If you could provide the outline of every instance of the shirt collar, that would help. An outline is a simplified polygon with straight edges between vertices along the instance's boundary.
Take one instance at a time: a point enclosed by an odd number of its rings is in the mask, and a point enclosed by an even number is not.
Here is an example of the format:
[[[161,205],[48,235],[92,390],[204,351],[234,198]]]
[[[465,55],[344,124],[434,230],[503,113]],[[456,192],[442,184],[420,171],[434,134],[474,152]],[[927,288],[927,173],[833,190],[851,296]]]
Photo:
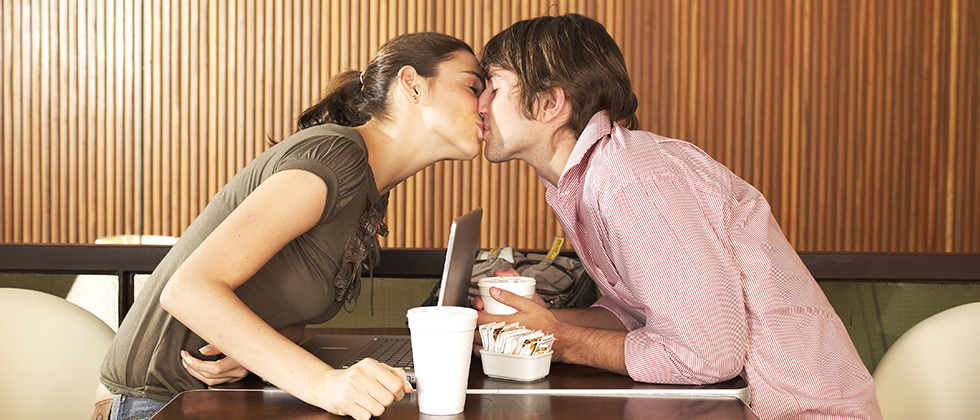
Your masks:
[[[610,135],[613,129],[612,123],[606,111],[598,111],[590,120],[579,137],[572,151],[559,179],[559,184],[561,184],[561,179],[571,170],[582,163],[585,157],[595,145],[600,140]]]

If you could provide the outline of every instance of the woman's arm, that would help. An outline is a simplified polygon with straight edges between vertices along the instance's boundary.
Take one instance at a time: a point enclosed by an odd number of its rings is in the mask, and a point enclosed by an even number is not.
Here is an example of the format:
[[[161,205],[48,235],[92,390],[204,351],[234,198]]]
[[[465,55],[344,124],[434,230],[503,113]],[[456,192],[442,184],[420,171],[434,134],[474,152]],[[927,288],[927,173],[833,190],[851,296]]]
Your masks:
[[[271,176],[254,191],[213,231],[176,271],[163,291],[160,301],[162,307],[199,336],[251,371],[302,400],[336,414],[364,418],[381,414],[385,407],[411,390],[403,372],[375,362],[344,370],[333,369],[264,322],[235,295],[234,290],[250,278],[285,245],[314,226],[321,216],[327,193],[325,183],[314,174],[299,170],[287,170]]]

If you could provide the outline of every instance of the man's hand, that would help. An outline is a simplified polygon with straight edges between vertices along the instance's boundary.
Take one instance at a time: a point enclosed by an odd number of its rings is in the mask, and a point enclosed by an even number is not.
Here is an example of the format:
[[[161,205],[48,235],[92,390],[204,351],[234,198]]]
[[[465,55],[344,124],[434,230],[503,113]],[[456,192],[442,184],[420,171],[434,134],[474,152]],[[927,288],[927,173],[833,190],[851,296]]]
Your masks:
[[[561,323],[547,307],[542,298],[537,293],[532,300],[499,288],[493,287],[490,290],[491,297],[501,303],[515,308],[518,312],[511,315],[493,315],[486,312],[483,307],[482,300],[478,297],[474,300],[473,305],[478,311],[478,325],[500,321],[508,323],[518,322],[522,326],[534,330],[540,330],[545,333],[556,334],[561,327]]]
[[[228,357],[222,358],[216,361],[205,361],[191,356],[189,352],[182,350],[180,354],[184,368],[194,377],[204,383],[210,386],[238,381],[248,375],[249,371],[236,361]],[[223,354],[218,349],[209,344],[200,349],[201,354],[207,356],[215,356]]]
[[[494,275],[498,277],[517,277],[521,275],[514,269],[512,268],[507,270],[501,271],[495,271]],[[485,309],[482,300],[482,296],[477,295],[472,302],[473,308],[479,311],[483,311]],[[533,299],[535,302],[539,303],[543,307],[547,308],[547,304],[539,294],[535,293]],[[482,323],[478,321],[478,325]]]
[[[401,400],[406,393],[412,393],[412,388],[404,371],[370,359],[364,359],[350,368],[330,370],[326,374],[324,385],[318,393],[318,405],[330,412],[341,416],[348,415],[359,420],[380,416],[392,402]]]
[[[539,302],[493,286],[490,290],[490,295],[499,302],[515,308],[518,312],[512,315],[492,315],[481,309],[478,313],[478,325],[500,321],[508,323],[518,322],[521,326],[548,334],[555,334],[556,340],[552,347],[553,352],[552,361],[586,365],[628,375],[625,363],[624,344],[627,333],[615,316],[601,308],[579,309],[574,311],[588,314],[603,313],[602,319],[613,325],[619,325],[620,331],[581,326],[556,317],[556,311],[567,311],[560,313],[565,314],[570,310],[550,310],[546,308],[543,301]],[[474,308],[478,304],[474,300]]]

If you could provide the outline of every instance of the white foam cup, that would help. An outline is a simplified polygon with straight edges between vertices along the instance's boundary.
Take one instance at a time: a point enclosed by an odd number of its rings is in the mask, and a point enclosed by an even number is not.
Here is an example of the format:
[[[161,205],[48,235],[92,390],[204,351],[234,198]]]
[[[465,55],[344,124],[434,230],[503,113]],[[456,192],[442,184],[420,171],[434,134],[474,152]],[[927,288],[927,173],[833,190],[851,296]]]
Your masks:
[[[536,283],[534,278],[528,277],[518,277],[489,277],[479,280],[478,284],[485,311],[491,314],[502,315],[515,314],[517,310],[494,299],[490,294],[490,288],[495,287],[512,292],[523,297],[530,299],[534,296]]]
[[[408,323],[411,335],[419,412],[431,415],[451,415],[461,413],[464,407],[477,312],[471,308],[448,306],[415,307],[407,311]]]

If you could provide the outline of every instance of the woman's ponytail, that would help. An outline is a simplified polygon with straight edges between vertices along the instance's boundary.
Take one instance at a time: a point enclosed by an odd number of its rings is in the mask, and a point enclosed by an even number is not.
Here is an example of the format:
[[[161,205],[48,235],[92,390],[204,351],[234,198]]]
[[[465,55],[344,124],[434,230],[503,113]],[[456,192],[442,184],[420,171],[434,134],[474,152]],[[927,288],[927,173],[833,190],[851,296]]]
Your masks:
[[[361,114],[359,97],[362,90],[361,77],[361,72],[352,70],[340,74],[333,78],[325,96],[321,101],[302,112],[297,121],[297,130],[302,130],[314,126],[329,123],[352,127],[363,125],[371,116]]]

